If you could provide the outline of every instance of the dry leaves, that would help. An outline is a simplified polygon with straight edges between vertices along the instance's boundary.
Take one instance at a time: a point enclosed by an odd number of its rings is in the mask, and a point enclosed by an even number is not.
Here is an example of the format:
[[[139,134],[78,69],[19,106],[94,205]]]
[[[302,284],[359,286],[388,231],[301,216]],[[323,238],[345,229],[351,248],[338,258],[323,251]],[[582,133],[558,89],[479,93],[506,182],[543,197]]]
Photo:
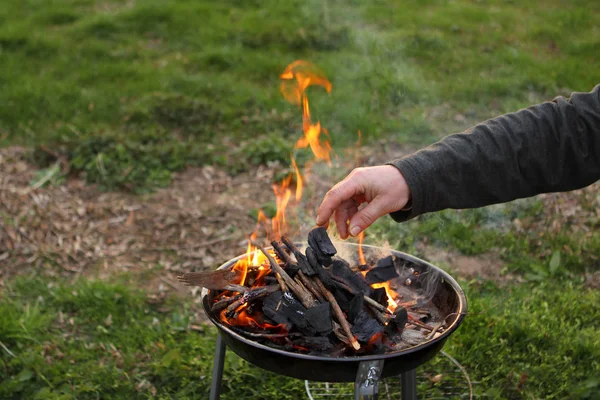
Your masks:
[[[146,196],[102,192],[74,177],[59,187],[32,188],[30,184],[37,170],[25,160],[26,150],[19,148],[0,149],[0,258],[0,281],[17,274],[34,272],[50,276],[61,275],[76,276],[93,273],[106,277],[117,271],[133,271],[160,266],[176,275],[180,272],[211,268],[245,250],[240,244],[255,225],[248,211],[271,199],[270,180],[273,174],[263,169],[249,174],[232,177],[211,167],[192,169],[176,176],[169,188]],[[168,286],[173,281],[166,277]]]

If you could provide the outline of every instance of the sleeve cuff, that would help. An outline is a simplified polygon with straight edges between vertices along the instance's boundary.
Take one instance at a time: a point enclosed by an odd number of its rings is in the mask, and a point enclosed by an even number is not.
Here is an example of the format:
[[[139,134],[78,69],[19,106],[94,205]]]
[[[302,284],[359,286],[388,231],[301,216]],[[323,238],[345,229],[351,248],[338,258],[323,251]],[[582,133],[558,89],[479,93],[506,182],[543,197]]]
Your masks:
[[[404,177],[411,192],[411,199],[407,205],[401,210],[390,213],[390,216],[397,222],[403,222],[414,218],[423,213],[423,192],[418,175],[409,158],[405,157],[388,162],[387,165],[391,165],[397,168],[401,172]]]

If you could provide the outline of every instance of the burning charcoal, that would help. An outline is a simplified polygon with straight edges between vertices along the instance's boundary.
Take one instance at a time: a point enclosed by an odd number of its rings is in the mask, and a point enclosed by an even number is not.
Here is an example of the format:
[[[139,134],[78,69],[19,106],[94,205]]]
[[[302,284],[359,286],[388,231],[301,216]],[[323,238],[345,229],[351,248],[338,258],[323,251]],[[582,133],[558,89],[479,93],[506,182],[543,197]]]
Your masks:
[[[312,247],[307,247],[306,252],[307,259],[314,271],[318,274],[319,278],[324,285],[330,290],[334,285],[328,271],[324,269],[317,257],[316,253]]]
[[[367,283],[361,273],[357,273],[353,272],[349,265],[345,260],[338,258],[334,258],[332,264],[330,268],[331,275],[335,276],[335,279],[342,281],[349,286],[355,290],[356,292],[361,293],[368,295],[372,294],[372,289]]]
[[[355,323],[354,322],[356,318],[363,309],[364,305],[364,296],[362,295],[357,295],[350,301],[347,313],[348,320],[353,323]]]
[[[398,274],[394,263],[393,256],[389,256],[378,260],[378,261],[375,267],[368,271],[365,277],[368,284],[372,284],[374,283],[385,282],[398,277]]]
[[[384,327],[366,311],[362,310],[354,320],[354,324],[352,328],[352,334],[356,336],[358,340],[363,343],[367,343],[375,334],[383,332]]]
[[[389,338],[403,331],[405,326],[408,319],[408,314],[406,309],[402,307],[398,307],[395,311],[392,317],[388,323],[385,328],[385,333]]]
[[[312,352],[325,352],[332,349],[333,345],[328,337],[319,336],[315,337],[304,337],[293,341],[294,345],[309,349]]]
[[[307,310],[302,304],[290,295],[284,295],[281,291],[277,291],[266,298],[263,302],[263,311],[266,316],[277,323],[287,325],[289,331],[294,326],[304,333],[314,334],[315,330],[310,326],[305,314]]]
[[[305,316],[309,324],[314,328],[316,332],[322,335],[326,335],[330,333],[333,329],[332,322],[332,318],[330,305],[327,301],[311,308],[306,311]]]
[[[308,237],[308,241],[310,246],[319,251],[323,255],[331,257],[335,255],[337,251],[331,241],[324,227],[317,227],[309,232]]]
[[[387,307],[388,305],[388,296],[386,291],[385,288],[378,288],[373,290],[373,295],[370,297],[373,299],[378,303],[382,305]]]

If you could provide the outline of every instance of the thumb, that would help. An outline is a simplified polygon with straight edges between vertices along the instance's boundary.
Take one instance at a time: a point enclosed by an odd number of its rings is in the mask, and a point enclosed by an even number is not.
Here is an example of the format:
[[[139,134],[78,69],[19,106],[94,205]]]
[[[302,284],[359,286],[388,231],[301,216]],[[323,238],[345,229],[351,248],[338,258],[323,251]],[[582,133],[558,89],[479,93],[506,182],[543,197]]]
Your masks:
[[[367,228],[380,217],[388,213],[387,208],[387,201],[380,196],[376,197],[362,209],[352,216],[349,225],[349,231],[352,236],[357,236],[361,232]]]

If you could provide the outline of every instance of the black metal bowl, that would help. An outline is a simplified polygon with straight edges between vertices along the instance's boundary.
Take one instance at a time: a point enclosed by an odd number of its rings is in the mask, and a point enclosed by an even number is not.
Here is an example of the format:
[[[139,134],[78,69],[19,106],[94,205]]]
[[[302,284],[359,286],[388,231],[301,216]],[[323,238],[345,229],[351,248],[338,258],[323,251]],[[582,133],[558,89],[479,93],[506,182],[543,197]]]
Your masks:
[[[224,341],[236,354],[252,364],[273,372],[295,378],[316,381],[339,382],[355,382],[359,364],[375,360],[385,360],[381,378],[395,376],[413,369],[427,362],[439,352],[448,338],[461,324],[467,310],[467,303],[465,295],[458,283],[447,273],[434,265],[408,254],[392,250],[392,254],[406,262],[422,275],[434,272],[440,275],[436,281],[432,301],[444,315],[448,315],[447,321],[449,326],[440,336],[413,347],[400,351],[382,354],[361,356],[334,357],[296,353],[273,348],[247,338],[231,330],[210,312],[212,296],[209,290],[202,290],[203,306],[208,317],[216,325]],[[242,255],[224,263],[219,269],[231,268],[240,259],[247,256]],[[350,243],[336,244],[338,249],[343,246],[356,252],[358,245]],[[382,249],[372,246],[362,245],[365,250],[381,251]]]

